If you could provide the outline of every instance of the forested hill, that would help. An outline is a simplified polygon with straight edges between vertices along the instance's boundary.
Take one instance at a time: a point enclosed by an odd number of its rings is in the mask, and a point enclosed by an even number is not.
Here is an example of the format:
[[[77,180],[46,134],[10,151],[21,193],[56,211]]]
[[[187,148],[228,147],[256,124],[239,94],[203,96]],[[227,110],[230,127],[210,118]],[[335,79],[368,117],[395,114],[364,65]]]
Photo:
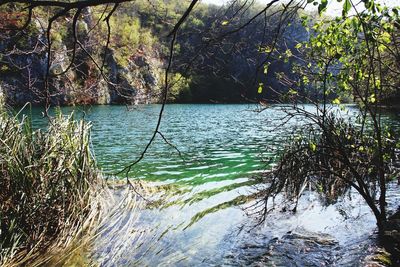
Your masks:
[[[61,20],[57,20],[52,24],[51,39],[51,64],[49,70],[49,84],[50,92],[43,90],[47,71],[48,47],[46,32],[50,11],[44,8],[35,10],[32,23],[22,31],[15,29],[23,24],[24,10],[16,4],[2,7],[0,11],[0,25],[2,29],[0,37],[0,94],[4,94],[10,104],[19,105],[29,102],[36,104],[43,104],[49,100],[56,105],[87,104],[112,104],[123,103],[131,104],[160,102],[165,70],[168,61],[169,45],[168,33],[187,8],[189,1],[154,1],[140,0],[121,5],[111,17],[109,23],[111,34],[107,34],[108,26],[104,19],[106,13],[103,7],[82,10],[75,34],[72,26],[74,19],[73,15]],[[168,102],[189,103],[209,102],[232,103],[257,101],[265,98],[270,99],[275,97],[273,91],[281,88],[277,78],[281,72],[290,77],[294,57],[288,54],[296,53],[296,43],[308,39],[308,33],[302,25],[298,11],[280,13],[277,7],[273,7],[264,14],[251,22],[251,18],[263,8],[257,5],[245,6],[239,0],[237,5],[226,7],[202,4],[198,4],[179,32],[174,51],[174,59],[170,76],[172,86],[168,98]],[[261,85],[272,90],[258,90]],[[74,62],[70,64],[72,57]]]

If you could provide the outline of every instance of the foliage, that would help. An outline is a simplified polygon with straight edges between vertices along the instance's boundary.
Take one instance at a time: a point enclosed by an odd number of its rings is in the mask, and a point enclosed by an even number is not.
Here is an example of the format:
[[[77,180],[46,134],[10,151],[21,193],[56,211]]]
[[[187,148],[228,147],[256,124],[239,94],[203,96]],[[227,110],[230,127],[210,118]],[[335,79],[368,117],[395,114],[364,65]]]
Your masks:
[[[133,19],[124,13],[117,17],[112,17],[110,21],[110,26],[112,30],[111,43],[111,48],[114,49],[116,58],[118,63],[123,66],[127,66],[129,58],[133,55],[134,51],[138,49],[140,42],[140,28],[141,28],[139,19]],[[105,34],[105,26],[106,25],[102,24],[102,29]]]
[[[261,196],[263,207],[261,213],[264,219],[269,210],[267,206],[268,200],[283,192],[286,200],[296,203],[307,184],[311,184],[313,189],[321,194],[328,204],[333,202],[352,188],[362,196],[375,216],[379,231],[382,235],[387,226],[388,216],[386,200],[386,185],[398,171],[393,163],[399,161],[398,154],[399,138],[383,118],[381,103],[393,94],[399,94],[398,87],[399,59],[399,23],[398,8],[389,9],[371,1],[364,1],[366,9],[360,12],[354,7],[352,0],[344,1],[342,16],[334,19],[325,18],[308,28],[310,32],[310,40],[296,45],[296,49],[302,52],[304,63],[296,65],[297,80],[292,80],[282,74],[280,78],[288,92],[282,95],[286,101],[293,101],[293,109],[286,112],[289,118],[298,117],[307,122],[304,127],[303,137],[299,139],[294,138],[285,149],[277,167],[266,173],[263,178],[266,189],[262,190]],[[344,97],[352,97],[359,104],[360,112],[352,121],[345,122],[338,111],[334,111],[337,106],[345,110],[341,104]],[[298,104],[304,101],[314,103],[316,109],[312,112]],[[325,10],[327,1],[321,1],[319,7],[320,14]],[[308,27],[308,18],[303,17],[303,26]],[[306,85],[308,90],[301,92]],[[353,11],[356,15],[348,15]],[[312,99],[311,94],[318,97]]]
[[[360,128],[354,125],[354,121],[339,118],[332,112],[323,117],[315,114],[308,114],[299,109],[295,115],[305,117],[312,122],[302,128],[301,132],[287,142],[286,147],[280,152],[278,165],[262,175],[263,184],[268,185],[262,192],[263,197],[275,198],[284,191],[287,202],[286,205],[295,204],[292,208],[296,209],[297,202],[306,188],[310,188],[319,193],[325,204],[329,205],[336,202],[338,198],[349,192],[351,188],[357,190],[366,200],[371,209],[379,216],[379,211],[375,205],[375,198],[379,192],[379,183],[378,168],[385,168],[385,179],[389,181],[394,180],[399,170],[392,165],[396,158],[396,143],[397,137],[393,131],[387,131],[382,146],[384,160],[383,167],[376,163],[379,149],[375,138],[370,134],[360,135]]]
[[[171,78],[170,82],[171,86],[169,90],[168,102],[174,102],[178,99],[183,102],[190,102],[192,97],[190,87],[190,79],[187,78],[183,76],[179,73],[174,73]]]
[[[271,71],[262,76],[260,70],[255,71],[267,58],[266,54],[260,55],[255,47],[265,47],[272,42],[277,35],[285,35],[285,41],[276,43],[277,48],[294,47],[293,39],[288,35],[300,33],[303,41],[306,34],[294,9],[285,17],[279,7],[273,6],[265,12],[265,19],[260,16],[247,26],[236,32],[236,30],[256,15],[263,6],[245,1],[237,1],[223,8],[199,3],[182,26],[174,48],[174,63],[172,67],[172,73],[180,73],[190,80],[190,92],[176,96],[175,101],[208,102],[212,101],[225,102],[243,102],[260,98],[273,97],[268,89],[259,94],[253,91],[254,81],[260,79],[266,87],[279,85],[272,73],[279,71],[289,74],[293,57],[285,63],[274,57],[269,59]],[[191,1],[181,1],[139,0],[121,4],[107,21],[107,15],[112,10],[112,6],[100,5],[80,10],[76,27],[77,45],[73,31],[74,9],[53,22],[50,38],[52,42],[50,87],[54,103],[68,104],[68,96],[63,98],[66,92],[74,91],[78,88],[93,95],[96,89],[103,78],[118,86],[126,87],[124,79],[119,79],[118,72],[129,70],[133,72],[136,64],[134,60],[135,56],[143,54],[147,57],[154,57],[165,62],[169,49],[169,41],[166,37],[174,24],[182,15]],[[23,36],[27,41],[22,54],[15,50],[7,60],[13,62],[5,66],[13,71],[13,78],[4,78],[9,83],[13,80],[18,80],[31,91],[38,92],[42,91],[46,69],[47,37],[45,33],[50,17],[61,10],[54,7],[38,7],[33,9],[32,31],[25,29]],[[22,5],[5,4],[0,7],[12,9],[12,13],[25,12]],[[110,96],[119,94],[113,85],[109,85]],[[200,84],[211,86],[213,90],[206,88],[206,93],[201,93]],[[73,57],[75,55],[75,64],[63,75]],[[34,98],[37,102],[43,103],[45,91],[41,96]],[[104,65],[104,77],[95,69]],[[40,65],[42,67],[28,70],[30,64]],[[0,53],[7,54],[14,47],[9,47]],[[10,44],[20,43],[20,40],[10,41],[4,38]],[[280,30],[286,24],[291,24],[284,32]],[[22,71],[13,68],[16,62]],[[107,43],[111,49],[104,50]],[[26,52],[37,47],[33,53]],[[280,25],[275,23],[281,19]],[[76,47],[76,54],[72,52]]]
[[[51,123],[46,131],[39,130],[33,131],[27,118],[23,117],[21,121],[2,112],[0,116],[0,185],[1,189],[0,200],[0,263],[4,263],[11,258],[14,262],[20,260],[26,255],[34,256],[36,252],[43,251],[55,240],[68,242],[68,236],[73,235],[82,230],[85,221],[94,204],[93,199],[95,185],[99,183],[96,165],[89,148],[89,125],[82,121],[75,122],[72,116],[65,118],[59,114]]]
[[[398,61],[399,53],[397,48],[399,44],[399,17],[397,8],[390,9],[381,7],[374,9],[368,9],[356,16],[340,18],[316,23],[312,28],[313,33],[310,37],[310,41],[302,46],[312,61],[301,71],[303,75],[312,82],[319,82],[327,85],[323,94],[327,96],[332,95],[339,95],[344,96],[352,95],[364,104],[379,102],[397,92],[398,83],[397,74],[400,69]],[[334,102],[339,103],[340,99],[336,98]],[[348,9],[344,9],[343,13],[348,13]]]

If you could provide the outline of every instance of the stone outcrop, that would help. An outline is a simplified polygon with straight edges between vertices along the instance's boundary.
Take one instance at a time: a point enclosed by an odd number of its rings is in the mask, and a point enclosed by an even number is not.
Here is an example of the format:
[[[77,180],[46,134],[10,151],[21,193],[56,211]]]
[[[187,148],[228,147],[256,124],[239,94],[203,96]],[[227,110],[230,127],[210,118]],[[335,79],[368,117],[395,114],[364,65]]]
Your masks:
[[[52,61],[49,71],[49,91],[45,90],[45,79],[47,71],[47,54],[46,41],[43,30],[39,27],[40,23],[33,24],[26,37],[0,38],[0,54],[4,54],[0,59],[0,83],[7,102],[13,105],[22,105],[29,101],[33,104],[42,105],[49,100],[54,105],[103,104],[130,104],[153,103],[159,102],[161,79],[164,65],[162,57],[152,47],[141,47],[132,53],[127,64],[120,64],[112,49],[107,49],[102,74],[99,68],[103,63],[104,47],[98,46],[94,49],[89,44],[100,40],[89,40],[88,32],[92,23],[90,12],[84,15],[84,19],[81,23],[80,41],[85,45],[87,44],[89,55],[81,49],[77,50],[74,67],[68,68],[72,57],[71,46],[72,39],[69,35],[53,44]],[[15,48],[12,44],[24,42],[24,48]]]

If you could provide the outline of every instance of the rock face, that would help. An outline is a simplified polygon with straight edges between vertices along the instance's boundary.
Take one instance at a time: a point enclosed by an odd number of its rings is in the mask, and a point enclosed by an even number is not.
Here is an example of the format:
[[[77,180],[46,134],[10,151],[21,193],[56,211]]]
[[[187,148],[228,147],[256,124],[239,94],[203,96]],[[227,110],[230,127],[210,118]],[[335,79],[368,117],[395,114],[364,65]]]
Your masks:
[[[104,47],[89,45],[95,41],[90,38],[88,32],[92,23],[89,12],[80,26],[79,40],[87,47],[86,51],[78,47],[73,66],[69,67],[72,56],[71,36],[67,35],[53,44],[53,49],[51,55],[51,65],[47,71],[47,63],[48,55],[45,35],[39,23],[33,24],[24,36],[19,35],[6,38],[0,37],[0,63],[0,86],[7,102],[12,105],[23,105],[27,102],[38,105],[42,105],[49,101],[53,105],[104,104],[134,104],[159,102],[164,61],[157,51],[149,47],[141,47],[132,53],[125,64],[121,64],[117,59],[113,50],[108,48],[105,52]],[[48,87],[44,86],[48,72]],[[14,44],[23,44],[18,47]],[[102,40],[94,40],[98,43]]]
[[[156,53],[150,53],[144,49],[140,49],[129,58],[128,66],[124,67],[121,66],[116,62],[113,51],[109,50],[106,58],[107,66],[109,66],[110,74],[110,83],[104,88],[100,91],[109,92],[109,99],[108,103],[119,103],[142,104],[154,103],[159,102],[161,91],[161,83],[160,83],[163,66],[163,64]]]

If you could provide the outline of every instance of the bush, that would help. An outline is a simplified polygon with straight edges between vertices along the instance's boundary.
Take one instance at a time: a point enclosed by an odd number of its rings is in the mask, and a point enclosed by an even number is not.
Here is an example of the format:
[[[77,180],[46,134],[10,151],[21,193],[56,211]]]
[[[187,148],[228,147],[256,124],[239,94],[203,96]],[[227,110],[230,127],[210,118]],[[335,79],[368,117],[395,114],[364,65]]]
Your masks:
[[[376,141],[375,131],[370,130],[371,126],[366,125],[364,130],[358,127],[351,122],[338,117],[332,113],[325,115],[315,115],[302,109],[297,115],[302,115],[302,119],[310,119],[313,123],[306,125],[300,137],[294,137],[286,142],[286,146],[280,154],[279,160],[275,166],[260,177],[263,187],[259,192],[259,200],[256,206],[263,222],[266,216],[275,206],[271,205],[274,199],[283,196],[282,202],[277,206],[290,208],[296,211],[298,201],[305,189],[309,188],[319,194],[326,205],[336,202],[338,198],[345,195],[352,188],[360,194],[372,211],[376,218],[379,231],[383,232],[387,218],[386,203],[381,205],[382,188],[386,190],[379,175],[380,170],[384,171],[384,183],[394,180],[399,170],[394,163],[398,161],[398,152],[397,148],[398,138],[388,126],[384,133],[380,147]],[[379,162],[379,154],[382,154],[383,161]]]
[[[4,111],[0,115],[0,261],[0,266],[13,257],[14,262],[35,252],[42,252],[56,240],[62,240],[64,236],[69,239],[82,229],[84,223],[93,207],[94,187],[100,181],[95,162],[91,154],[89,144],[89,133],[90,125],[82,121],[74,121],[72,116],[66,117],[59,115],[52,119],[50,125],[46,131],[40,130],[33,131],[26,116],[19,120],[15,117],[11,117]]]

